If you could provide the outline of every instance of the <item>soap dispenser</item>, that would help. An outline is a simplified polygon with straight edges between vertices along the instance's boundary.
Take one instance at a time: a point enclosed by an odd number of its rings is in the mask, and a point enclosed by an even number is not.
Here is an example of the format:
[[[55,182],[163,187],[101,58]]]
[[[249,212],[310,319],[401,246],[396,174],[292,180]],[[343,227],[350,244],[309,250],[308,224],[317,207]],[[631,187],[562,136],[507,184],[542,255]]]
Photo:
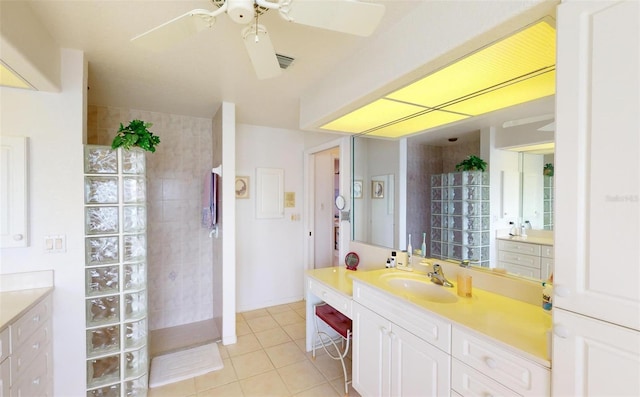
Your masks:
[[[514,222],[512,220],[510,223],[509,221],[510,228],[509,235],[512,236],[517,236],[517,229]]]
[[[411,234],[409,234],[408,237],[407,250],[408,260],[410,261],[412,254],[412,250],[411,238]]]

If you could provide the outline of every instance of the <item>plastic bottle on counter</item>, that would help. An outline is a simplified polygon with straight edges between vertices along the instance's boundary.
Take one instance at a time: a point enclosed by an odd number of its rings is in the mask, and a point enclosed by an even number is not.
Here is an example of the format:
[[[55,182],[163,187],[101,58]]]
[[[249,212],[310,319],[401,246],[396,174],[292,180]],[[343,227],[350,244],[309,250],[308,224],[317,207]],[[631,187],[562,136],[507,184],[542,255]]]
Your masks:
[[[423,239],[421,247],[421,251],[422,257],[426,257],[426,233],[423,233]]]
[[[413,249],[412,250],[411,238],[411,234],[409,234],[408,237],[407,250],[408,260],[410,261]]]
[[[517,229],[514,222],[512,220],[510,223],[509,221],[510,228],[509,235],[512,236],[517,236]]]
[[[548,280],[542,283],[543,288],[542,295],[542,307],[547,313],[551,313],[553,305],[553,287],[552,282]]]

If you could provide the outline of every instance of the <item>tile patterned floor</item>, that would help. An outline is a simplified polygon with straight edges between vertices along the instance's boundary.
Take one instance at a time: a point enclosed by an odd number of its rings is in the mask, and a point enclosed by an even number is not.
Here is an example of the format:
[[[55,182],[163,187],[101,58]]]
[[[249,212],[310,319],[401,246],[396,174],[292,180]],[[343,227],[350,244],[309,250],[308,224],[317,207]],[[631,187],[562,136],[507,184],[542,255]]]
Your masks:
[[[340,362],[332,359],[321,349],[317,352],[315,361],[310,353],[305,353],[305,302],[298,302],[238,314],[236,319],[238,340],[236,344],[227,346],[219,345],[224,366],[222,370],[203,375],[161,387],[149,389],[148,397],[207,397],[212,396],[249,397],[332,397],[344,395],[343,373]],[[358,393],[349,386],[349,397],[359,397]],[[351,360],[347,357],[348,375],[350,379]]]

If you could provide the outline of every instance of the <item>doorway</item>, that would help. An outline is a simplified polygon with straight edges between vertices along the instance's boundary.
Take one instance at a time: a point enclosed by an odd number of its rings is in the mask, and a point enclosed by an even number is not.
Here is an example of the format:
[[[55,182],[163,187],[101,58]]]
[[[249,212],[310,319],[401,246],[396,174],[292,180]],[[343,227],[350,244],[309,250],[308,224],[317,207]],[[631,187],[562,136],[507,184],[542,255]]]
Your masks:
[[[308,232],[306,259],[306,268],[310,269],[336,266],[340,264],[340,224],[339,211],[335,205],[335,198],[341,194],[341,148],[342,140],[336,140],[306,151],[305,156],[307,196],[305,201],[307,220]]]
[[[337,265],[339,245],[339,214],[335,204],[335,199],[339,192],[339,147],[334,147],[314,154],[314,202],[313,206],[314,226],[313,230],[314,240],[314,268],[328,267]]]

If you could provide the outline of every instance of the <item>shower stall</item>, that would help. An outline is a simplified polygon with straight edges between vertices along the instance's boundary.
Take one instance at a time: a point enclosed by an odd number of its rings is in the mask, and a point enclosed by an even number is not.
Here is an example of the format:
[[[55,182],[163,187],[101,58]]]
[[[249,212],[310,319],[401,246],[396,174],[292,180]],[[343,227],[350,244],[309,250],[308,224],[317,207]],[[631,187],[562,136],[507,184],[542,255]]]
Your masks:
[[[211,119],[183,116],[110,107],[88,106],[88,144],[84,152],[97,158],[116,156],[117,172],[111,174],[85,169],[85,182],[107,178],[123,183],[118,193],[123,201],[102,203],[86,203],[86,219],[108,219],[118,214],[118,232],[112,229],[94,234],[87,234],[87,259],[94,248],[89,242],[98,246],[118,243],[118,254],[109,263],[95,262],[87,263],[87,396],[119,396],[140,395],[143,389],[146,393],[149,364],[153,356],[220,339],[222,322],[221,239],[210,238],[208,230],[201,226],[203,178],[215,161],[219,164],[214,148],[219,143],[214,136]],[[155,153],[113,151],[109,146],[120,123],[132,119],[141,119],[152,123],[150,130],[162,139]],[[138,220],[145,220],[144,230],[125,230],[125,215],[129,216],[129,206],[136,206]],[[135,161],[144,168],[144,173],[132,174],[125,172],[131,153],[140,154]],[[107,312],[118,312],[117,316],[92,320],[95,311],[104,307]],[[139,201],[132,203],[124,201],[123,193],[134,186]],[[94,291],[88,286],[96,283],[114,288]],[[139,282],[135,287],[127,285],[131,272]],[[136,327],[132,326],[134,318],[126,312],[136,306]],[[89,346],[94,337],[100,347],[93,350]],[[100,344],[101,339],[114,341],[107,347]],[[145,255],[131,261],[132,252]],[[132,365],[138,365],[135,373],[128,369]],[[136,335],[136,342],[129,341],[130,335]]]

